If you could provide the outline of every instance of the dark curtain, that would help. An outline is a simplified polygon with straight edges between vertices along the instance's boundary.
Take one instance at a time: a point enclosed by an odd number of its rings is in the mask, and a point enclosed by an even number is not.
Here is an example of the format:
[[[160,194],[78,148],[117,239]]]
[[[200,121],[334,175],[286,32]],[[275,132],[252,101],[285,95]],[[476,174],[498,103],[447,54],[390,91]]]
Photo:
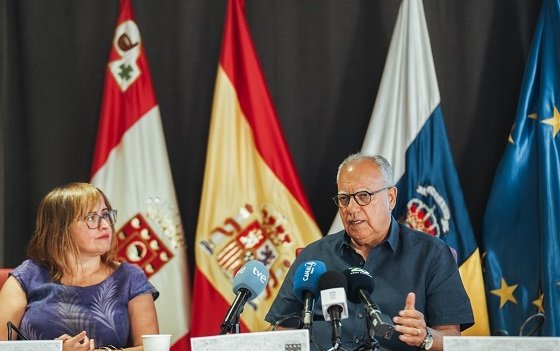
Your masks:
[[[118,0],[0,0],[0,146],[0,264],[13,267],[25,258],[25,247],[33,231],[36,208],[43,195],[55,186],[72,181],[88,181],[96,135],[104,72],[118,11]],[[319,225],[325,233],[337,212],[330,198],[336,192],[335,177],[338,164],[346,155],[360,150],[374,103],[400,1],[395,0],[246,0],[249,24],[271,93],[300,177]],[[513,0],[423,0],[441,94],[441,104],[453,153],[475,232],[479,241],[483,214],[496,167],[502,155],[513,120],[526,59],[541,1]],[[226,0],[133,0],[135,15],[143,38],[159,101],[165,134],[192,267],[194,241],[206,151],[210,112],[226,4]]]

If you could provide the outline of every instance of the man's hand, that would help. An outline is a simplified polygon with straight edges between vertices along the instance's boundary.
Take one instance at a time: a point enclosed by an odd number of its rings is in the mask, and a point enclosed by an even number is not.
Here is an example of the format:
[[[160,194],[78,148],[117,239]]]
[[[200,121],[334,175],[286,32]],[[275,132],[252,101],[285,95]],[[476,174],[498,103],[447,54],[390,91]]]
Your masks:
[[[400,332],[399,339],[410,346],[417,347],[421,345],[426,336],[426,324],[423,314],[415,309],[415,294],[411,291],[407,296],[405,303],[404,309],[400,311],[398,315],[393,318],[393,322],[395,323],[395,329]]]

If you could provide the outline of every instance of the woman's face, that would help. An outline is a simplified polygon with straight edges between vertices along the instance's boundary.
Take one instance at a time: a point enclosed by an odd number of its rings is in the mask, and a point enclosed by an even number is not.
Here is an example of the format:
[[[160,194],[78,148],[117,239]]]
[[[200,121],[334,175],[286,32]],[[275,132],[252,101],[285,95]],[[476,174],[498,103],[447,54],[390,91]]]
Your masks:
[[[109,209],[101,198],[94,207],[83,216],[73,223],[72,230],[76,244],[82,258],[100,256],[111,250],[111,245],[113,233],[113,229],[108,218]]]

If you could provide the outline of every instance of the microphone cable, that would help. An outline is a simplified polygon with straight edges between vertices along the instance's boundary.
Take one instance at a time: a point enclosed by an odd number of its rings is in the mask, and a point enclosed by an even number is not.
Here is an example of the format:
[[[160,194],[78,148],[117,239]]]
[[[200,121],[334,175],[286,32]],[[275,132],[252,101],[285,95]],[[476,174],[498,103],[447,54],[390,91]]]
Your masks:
[[[522,324],[519,331],[519,336],[533,336],[533,334],[539,330],[543,325],[546,319],[544,313],[535,313],[526,319]],[[524,332],[526,327],[529,323],[535,319],[536,318],[538,318],[537,324],[526,334]]]
[[[285,315],[275,322],[272,328],[272,331],[276,331],[278,327],[283,326],[281,325],[287,321],[288,321],[293,319],[299,321],[298,326],[294,329],[302,329],[303,325],[303,320],[301,316],[296,314],[292,314],[290,315]]]
[[[7,324],[8,340],[12,340],[12,330],[16,332],[17,336],[23,340],[29,340],[28,337],[23,334],[12,322],[13,321],[8,321]]]

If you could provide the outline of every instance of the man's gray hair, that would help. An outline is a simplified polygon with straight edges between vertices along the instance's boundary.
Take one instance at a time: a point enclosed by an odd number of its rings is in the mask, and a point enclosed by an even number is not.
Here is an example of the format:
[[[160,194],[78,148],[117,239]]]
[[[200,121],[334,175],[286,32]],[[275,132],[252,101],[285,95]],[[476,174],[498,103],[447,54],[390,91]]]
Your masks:
[[[364,155],[357,153],[350,155],[342,161],[343,162],[339,165],[336,180],[338,184],[340,174],[342,169],[349,165],[357,163],[363,161],[370,161],[378,166],[386,182],[385,186],[393,186],[393,171],[391,166],[388,160],[384,157],[380,155]]]

